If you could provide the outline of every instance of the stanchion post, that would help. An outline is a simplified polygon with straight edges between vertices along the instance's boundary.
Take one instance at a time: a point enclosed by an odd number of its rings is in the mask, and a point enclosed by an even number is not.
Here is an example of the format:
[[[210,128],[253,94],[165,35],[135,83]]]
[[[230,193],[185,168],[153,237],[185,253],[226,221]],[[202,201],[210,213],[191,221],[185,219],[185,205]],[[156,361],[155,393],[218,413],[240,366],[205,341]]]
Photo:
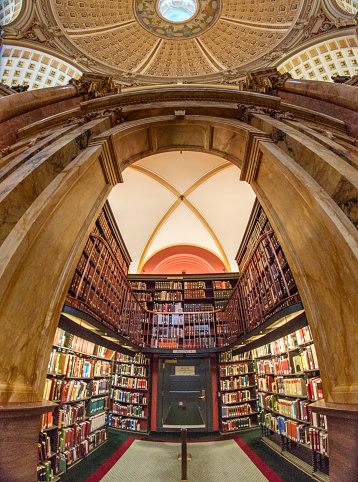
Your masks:
[[[186,429],[181,429],[181,459],[182,463],[181,470],[181,482],[187,482],[187,429],[185,428]]]

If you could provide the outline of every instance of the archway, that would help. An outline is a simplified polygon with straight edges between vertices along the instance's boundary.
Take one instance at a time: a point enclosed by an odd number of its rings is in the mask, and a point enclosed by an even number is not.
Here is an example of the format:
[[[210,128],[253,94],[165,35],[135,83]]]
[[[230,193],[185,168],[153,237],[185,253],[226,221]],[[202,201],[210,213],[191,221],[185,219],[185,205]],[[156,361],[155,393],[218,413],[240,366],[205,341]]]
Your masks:
[[[358,181],[353,155],[333,141],[321,136],[308,125],[289,119],[275,119],[261,112],[248,116],[245,122],[229,118],[207,116],[207,105],[194,107],[190,102],[191,115],[168,115],[166,105],[161,116],[159,106],[154,113],[143,110],[143,118],[112,126],[110,115],[88,117],[67,126],[47,121],[45,132],[38,138],[28,130],[30,144],[36,144],[32,152],[26,151],[26,159],[14,156],[13,167],[3,180],[0,209],[4,219],[0,232],[1,248],[0,307],[2,332],[7,334],[0,341],[0,385],[2,402],[38,402],[41,398],[53,336],[68,287],[79,255],[93,223],[114,184],[121,182],[121,173],[128,165],[150,154],[172,150],[195,150],[213,153],[231,161],[242,170],[242,179],[249,182],[267,213],[285,251],[300,291],[317,347],[326,398],[329,402],[356,404],[358,400],[358,373],[355,355],[357,335],[353,325],[356,316],[358,271],[357,232],[339,205],[356,196]],[[99,99],[91,104],[92,111],[106,108],[106,101]],[[337,132],[341,127],[331,122],[331,131]],[[58,136],[46,145],[46,141],[55,131]],[[116,100],[114,95],[109,101],[113,109]]]

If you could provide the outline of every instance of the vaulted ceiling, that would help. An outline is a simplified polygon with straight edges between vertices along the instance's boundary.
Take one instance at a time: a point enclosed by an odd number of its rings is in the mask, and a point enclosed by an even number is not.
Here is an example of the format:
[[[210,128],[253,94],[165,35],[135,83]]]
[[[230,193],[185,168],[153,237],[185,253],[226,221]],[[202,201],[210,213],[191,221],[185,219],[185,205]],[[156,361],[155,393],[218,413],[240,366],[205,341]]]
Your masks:
[[[227,271],[237,271],[235,257],[250,214],[255,196],[250,186],[240,179],[240,170],[231,163],[215,156],[196,152],[170,152],[150,156],[134,164],[123,172],[123,184],[116,185],[109,197],[109,201],[126,244],[133,260],[130,270],[131,273],[141,272],[145,262],[162,249],[178,245],[193,245],[201,247],[216,255],[222,262]]]

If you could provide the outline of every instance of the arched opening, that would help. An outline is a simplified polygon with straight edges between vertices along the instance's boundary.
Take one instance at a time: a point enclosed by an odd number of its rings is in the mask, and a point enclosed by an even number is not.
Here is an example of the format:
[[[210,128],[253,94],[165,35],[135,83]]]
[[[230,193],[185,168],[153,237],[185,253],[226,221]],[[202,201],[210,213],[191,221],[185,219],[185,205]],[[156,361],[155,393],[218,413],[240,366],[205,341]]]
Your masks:
[[[93,223],[113,186],[120,181],[122,171],[136,161],[157,153],[176,151],[198,151],[215,154],[231,162],[242,170],[242,178],[248,181],[268,214],[283,246],[299,288],[315,340],[327,401],[339,403],[358,403],[355,351],[356,338],[348,334],[356,314],[357,255],[356,251],[357,235],[353,225],[334,200],[340,195],[336,185],[344,182],[343,176],[336,180],[339,166],[335,165],[332,152],[321,144],[319,149],[313,140],[290,125],[261,114],[253,116],[248,123],[226,118],[212,117],[199,113],[179,119],[164,112],[162,116],[134,120],[112,127],[108,117],[91,118],[84,126],[76,127],[65,139],[61,138],[51,145],[51,153],[42,153],[41,162],[28,171],[26,166],[19,166],[14,176],[9,175],[0,205],[3,213],[12,205],[17,205],[17,212],[2,225],[0,304],[1,321],[8,336],[1,341],[0,355],[2,400],[8,402],[39,401],[41,397],[54,333],[69,284],[80,253]],[[30,184],[37,188],[28,192],[25,204],[21,194]],[[311,155],[309,166],[303,164],[301,152]],[[311,167],[324,166],[324,179]],[[337,357],[327,358],[323,353],[336,353]],[[275,143],[267,133],[275,131]],[[46,175],[38,177],[39,167]]]

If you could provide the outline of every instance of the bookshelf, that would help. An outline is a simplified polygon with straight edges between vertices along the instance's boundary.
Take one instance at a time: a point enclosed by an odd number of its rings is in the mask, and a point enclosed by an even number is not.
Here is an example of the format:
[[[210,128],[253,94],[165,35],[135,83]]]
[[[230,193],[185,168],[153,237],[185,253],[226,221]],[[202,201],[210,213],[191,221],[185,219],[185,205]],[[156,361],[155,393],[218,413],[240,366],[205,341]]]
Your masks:
[[[219,355],[219,385],[220,389],[219,396],[219,414],[220,430],[222,433],[233,432],[253,427],[258,426],[257,413],[255,375],[253,365],[253,361],[249,352],[233,356],[230,350]]]
[[[238,275],[234,273],[229,275],[190,275],[161,277],[156,275],[129,275],[128,278],[137,299],[150,314],[145,320],[142,328],[143,338],[143,346],[154,349],[210,349],[225,345],[230,335],[228,328],[222,317],[217,316],[217,311],[225,306],[232,292],[232,288],[236,283]]]
[[[138,353],[133,357],[124,354],[116,353],[114,360],[110,405],[109,418],[109,426],[116,429],[145,433],[149,432],[149,401],[150,369],[151,365],[149,356]]]
[[[313,401],[322,400],[323,396],[322,381],[320,377],[318,362],[309,326],[305,326],[279,338],[275,339],[252,350],[252,355],[256,365],[258,404],[260,415],[260,421],[265,441],[279,446],[283,454],[291,452],[300,459],[307,461],[307,450],[311,453],[309,459],[314,471],[321,470],[323,474],[328,472],[328,437],[327,420],[325,416],[311,411],[310,405]]]
[[[108,203],[106,202],[86,243],[76,268],[65,303],[88,314],[103,325],[127,338],[131,342],[142,346],[142,323],[146,316],[144,309],[135,296],[126,276],[131,259],[129,255],[114,219]]]
[[[250,219],[235,259],[238,265],[240,275],[236,288],[240,306],[238,311],[242,320],[241,324],[243,333],[247,332],[252,330],[279,310],[288,305],[299,301],[298,291],[290,268],[278,239],[263,209],[256,199]]]
[[[55,412],[46,414],[42,417],[38,448],[39,465],[38,470],[38,480],[53,480],[106,441],[108,420],[107,414],[112,373],[112,359],[114,352],[105,347],[92,343],[57,327],[54,339],[54,343],[49,362],[44,394],[44,398],[58,403],[58,407]]]

